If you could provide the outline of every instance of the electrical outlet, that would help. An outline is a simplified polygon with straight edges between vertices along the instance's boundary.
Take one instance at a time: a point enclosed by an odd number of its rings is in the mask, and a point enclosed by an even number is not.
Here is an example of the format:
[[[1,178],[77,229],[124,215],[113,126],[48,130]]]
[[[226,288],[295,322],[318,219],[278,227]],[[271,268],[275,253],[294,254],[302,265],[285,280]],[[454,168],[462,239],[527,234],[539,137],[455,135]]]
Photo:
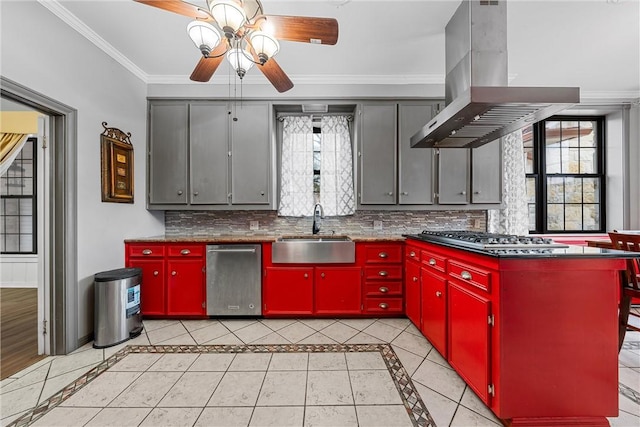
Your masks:
[[[480,228],[481,224],[481,223],[480,219],[475,219],[474,222],[473,227],[477,229],[478,228]]]
[[[257,221],[250,221],[250,230],[258,230],[259,228],[259,221],[255,220]]]
[[[382,230],[383,226],[383,222],[381,221],[373,221],[373,226],[374,230]]]

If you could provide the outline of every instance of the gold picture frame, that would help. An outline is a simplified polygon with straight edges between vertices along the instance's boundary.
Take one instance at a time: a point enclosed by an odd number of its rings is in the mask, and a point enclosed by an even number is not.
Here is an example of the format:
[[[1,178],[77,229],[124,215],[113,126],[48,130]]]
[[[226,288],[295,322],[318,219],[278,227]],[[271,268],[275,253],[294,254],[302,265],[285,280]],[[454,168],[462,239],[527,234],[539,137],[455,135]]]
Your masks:
[[[101,122],[104,129],[101,135],[101,173],[102,201],[107,202],[130,203],[134,203],[134,156],[133,147],[130,140],[131,133],[125,133],[118,129],[107,127],[107,122]]]

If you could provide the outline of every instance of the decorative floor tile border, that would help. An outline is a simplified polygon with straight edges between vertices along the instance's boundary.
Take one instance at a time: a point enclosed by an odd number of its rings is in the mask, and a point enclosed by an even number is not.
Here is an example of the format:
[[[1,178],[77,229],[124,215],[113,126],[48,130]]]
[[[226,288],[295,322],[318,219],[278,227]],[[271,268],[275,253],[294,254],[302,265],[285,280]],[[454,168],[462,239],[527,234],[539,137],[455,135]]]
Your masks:
[[[20,427],[29,425],[66,400],[87,384],[131,353],[283,353],[306,353],[329,352],[347,353],[352,352],[379,352],[385,362],[413,425],[417,427],[436,427],[435,423],[415,388],[408,374],[390,344],[322,344],[318,345],[308,344],[284,344],[282,345],[159,345],[151,346],[131,345],[125,347],[37,406],[11,423],[7,427]]]

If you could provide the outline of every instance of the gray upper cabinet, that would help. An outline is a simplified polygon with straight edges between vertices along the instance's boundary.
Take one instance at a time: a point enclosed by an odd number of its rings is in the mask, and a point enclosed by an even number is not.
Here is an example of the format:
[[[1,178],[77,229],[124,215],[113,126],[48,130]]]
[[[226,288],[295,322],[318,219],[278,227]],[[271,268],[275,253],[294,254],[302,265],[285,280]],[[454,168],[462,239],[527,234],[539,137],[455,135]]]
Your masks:
[[[270,204],[269,200],[271,153],[269,139],[269,104],[252,104],[244,103],[235,109],[231,123],[231,169],[232,173],[231,198],[233,204]]]
[[[204,103],[190,105],[189,127],[190,139],[190,204],[228,204],[229,160],[229,126],[228,109],[226,103]]]
[[[270,115],[270,104],[266,102],[254,103],[245,101],[234,109],[225,101],[151,100],[149,110],[149,191],[148,208],[153,209],[270,209],[271,198],[272,174]]]
[[[361,133],[359,154],[360,158],[360,180],[359,184],[360,204],[373,204],[381,205],[396,204],[396,149],[397,145],[396,136],[396,104],[363,104],[361,110]]]
[[[500,203],[502,198],[502,157],[501,140],[499,139],[492,142],[471,150],[472,163],[471,196],[471,203]]]
[[[433,185],[434,175],[434,153],[432,148],[410,148],[410,138],[433,117],[433,108],[431,104],[399,104],[399,164],[398,203],[402,205],[415,204],[433,204],[434,189]]]
[[[187,200],[188,189],[187,180],[187,153],[188,147],[187,142],[188,106],[186,102],[178,103],[155,103],[150,106],[150,115],[149,124],[150,140],[148,156],[149,189],[149,204],[185,204]]]
[[[470,149],[464,148],[447,148],[438,150],[439,163],[438,186],[438,204],[468,204],[470,199],[469,197],[470,177]]]

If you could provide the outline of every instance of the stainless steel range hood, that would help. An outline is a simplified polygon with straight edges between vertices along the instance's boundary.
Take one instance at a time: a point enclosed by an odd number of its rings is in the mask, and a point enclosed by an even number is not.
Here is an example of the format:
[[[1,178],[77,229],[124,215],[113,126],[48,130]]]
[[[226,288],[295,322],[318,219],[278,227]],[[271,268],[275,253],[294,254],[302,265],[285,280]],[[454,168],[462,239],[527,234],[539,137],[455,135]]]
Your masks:
[[[545,119],[579,102],[580,96],[578,87],[507,87],[508,76],[506,0],[463,0],[445,28],[446,68],[445,89],[445,108],[415,134],[411,138],[411,147],[431,148],[460,147],[472,148],[480,146],[521,128],[530,123]]]

